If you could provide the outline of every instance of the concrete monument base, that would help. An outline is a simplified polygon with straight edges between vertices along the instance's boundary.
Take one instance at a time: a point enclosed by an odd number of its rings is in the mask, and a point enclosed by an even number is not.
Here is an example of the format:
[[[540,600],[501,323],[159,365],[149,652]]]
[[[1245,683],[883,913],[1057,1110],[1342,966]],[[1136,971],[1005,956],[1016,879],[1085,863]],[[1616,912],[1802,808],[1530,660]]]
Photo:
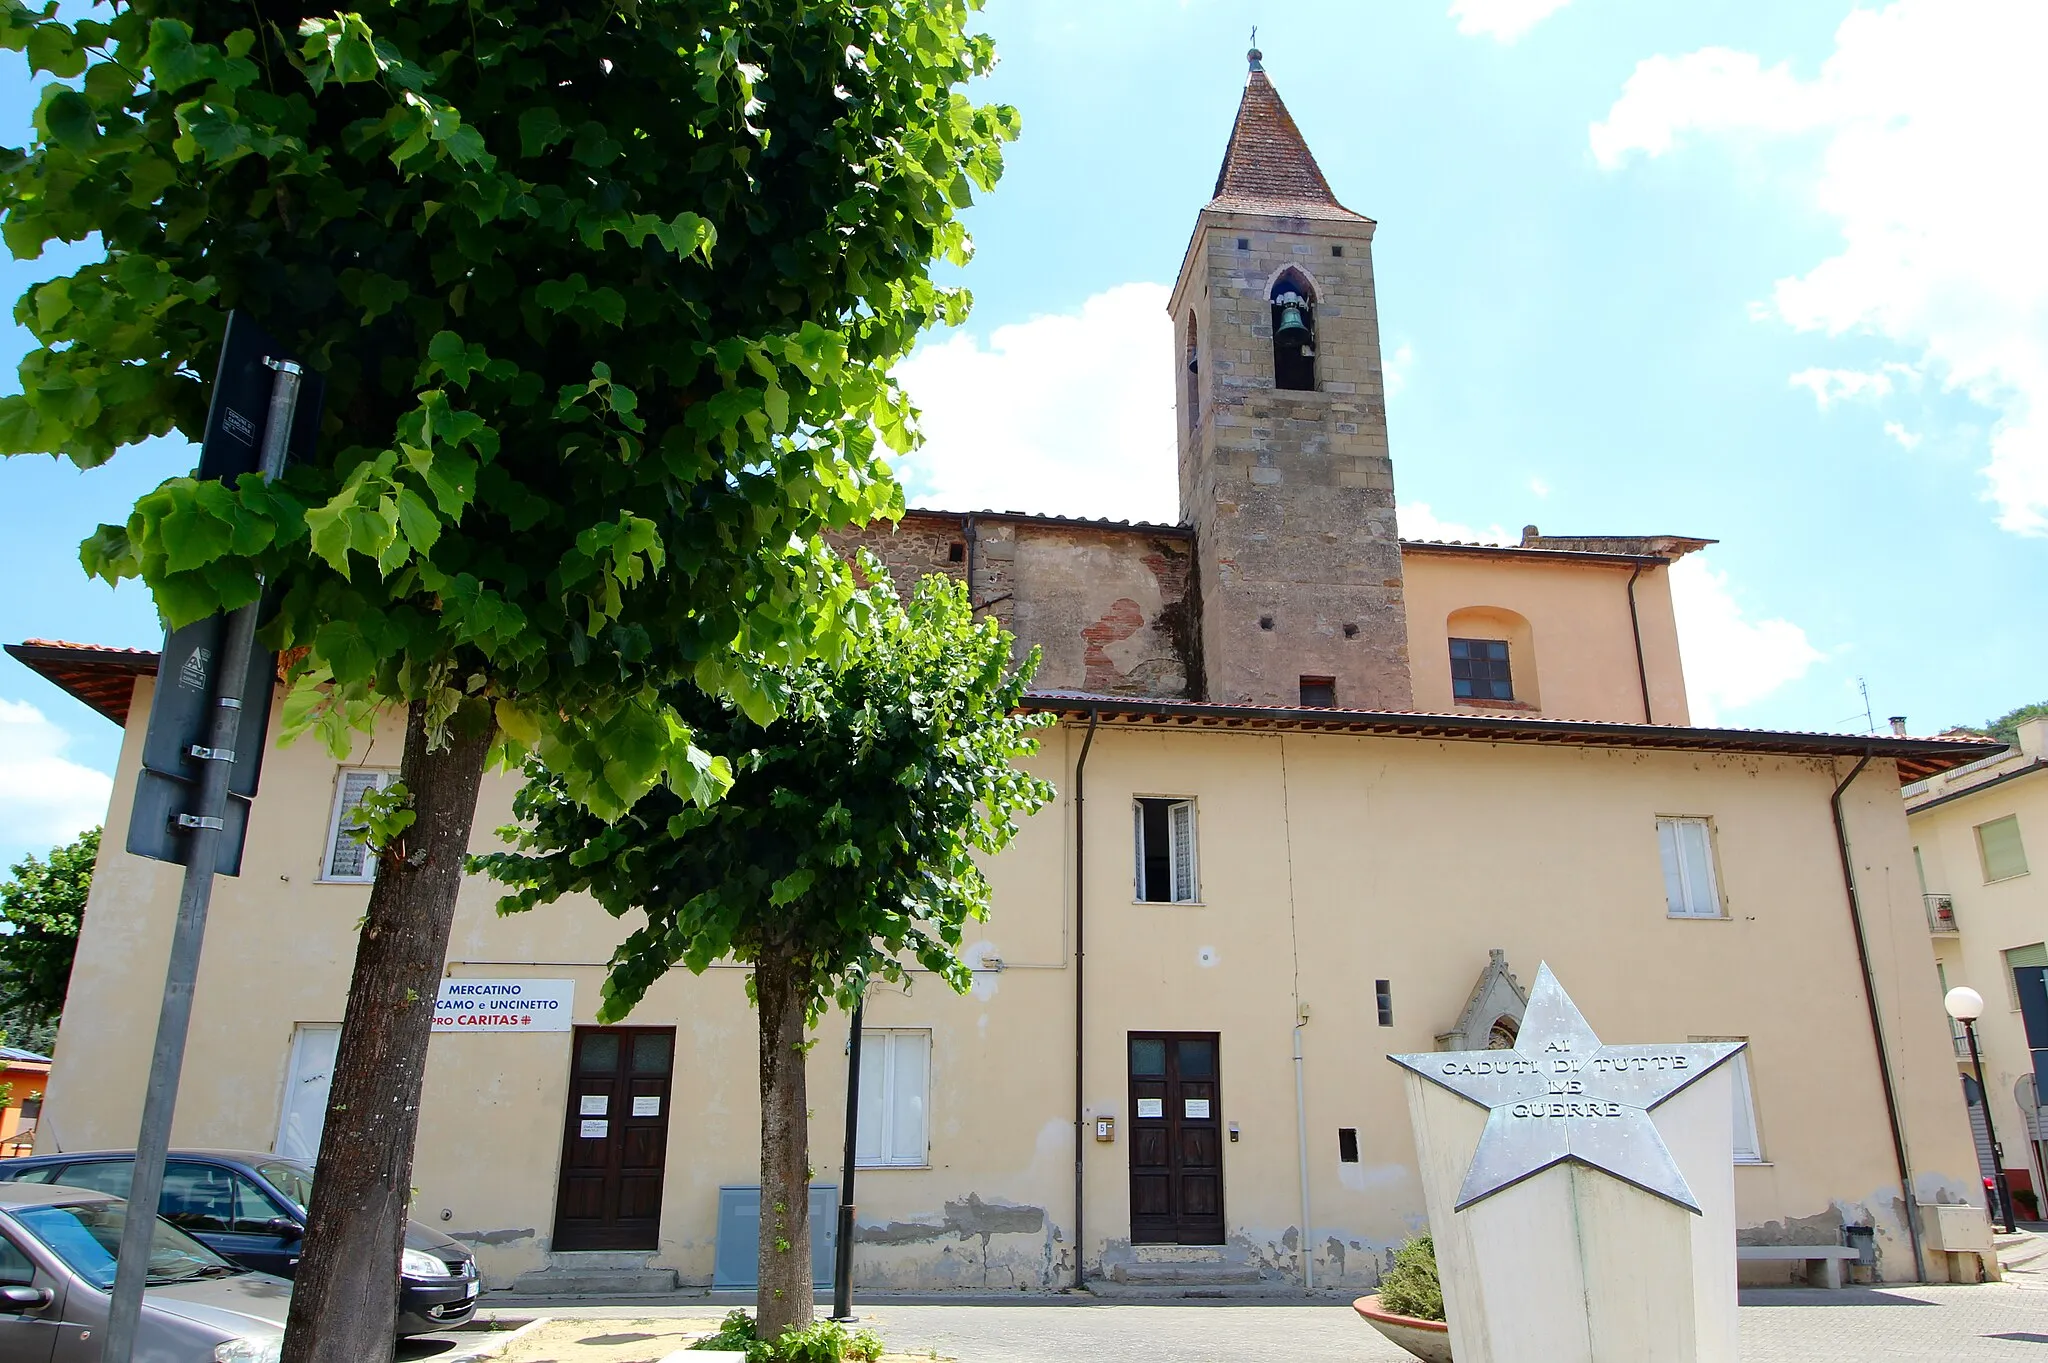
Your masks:
[[[1515,1050],[1439,1053],[1392,1057],[1405,1068],[1410,1112],[1454,1355],[1459,1363],[1738,1363],[1732,1096],[1727,1060],[1740,1046],[1723,1043],[1603,1046],[1545,968],[1539,976]]]

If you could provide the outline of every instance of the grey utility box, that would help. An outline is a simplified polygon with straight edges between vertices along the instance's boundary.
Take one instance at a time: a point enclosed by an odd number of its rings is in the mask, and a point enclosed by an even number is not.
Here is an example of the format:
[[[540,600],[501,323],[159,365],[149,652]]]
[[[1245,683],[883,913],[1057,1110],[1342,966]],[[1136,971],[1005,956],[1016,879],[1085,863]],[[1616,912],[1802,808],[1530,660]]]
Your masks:
[[[722,1185],[720,1189],[713,1283],[714,1291],[757,1288],[760,1224],[760,1191],[758,1185]],[[809,1191],[812,1261],[814,1287],[832,1287],[837,1241],[837,1184],[811,1184]]]

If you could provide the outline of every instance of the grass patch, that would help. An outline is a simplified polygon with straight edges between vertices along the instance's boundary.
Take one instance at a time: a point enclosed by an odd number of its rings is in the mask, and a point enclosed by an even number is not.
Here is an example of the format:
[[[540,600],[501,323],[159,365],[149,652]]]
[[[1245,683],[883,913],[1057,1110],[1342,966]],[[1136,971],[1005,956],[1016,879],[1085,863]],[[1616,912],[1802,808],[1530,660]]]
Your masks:
[[[728,1313],[718,1331],[689,1346],[695,1350],[745,1351],[749,1363],[877,1363],[883,1356],[883,1341],[871,1330],[848,1331],[843,1324],[829,1320],[817,1320],[806,1326],[792,1328],[772,1342],[756,1338],[754,1319],[743,1309]]]

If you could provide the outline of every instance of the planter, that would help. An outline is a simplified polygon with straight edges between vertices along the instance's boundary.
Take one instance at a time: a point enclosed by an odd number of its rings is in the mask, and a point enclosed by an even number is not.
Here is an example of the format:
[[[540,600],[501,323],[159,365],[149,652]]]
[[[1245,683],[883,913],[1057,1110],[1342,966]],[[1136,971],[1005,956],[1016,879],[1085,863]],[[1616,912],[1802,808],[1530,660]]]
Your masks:
[[[1356,1299],[1353,1304],[1358,1314],[1389,1340],[1425,1363],[1453,1363],[1447,1323],[1401,1316],[1380,1309],[1377,1294]]]

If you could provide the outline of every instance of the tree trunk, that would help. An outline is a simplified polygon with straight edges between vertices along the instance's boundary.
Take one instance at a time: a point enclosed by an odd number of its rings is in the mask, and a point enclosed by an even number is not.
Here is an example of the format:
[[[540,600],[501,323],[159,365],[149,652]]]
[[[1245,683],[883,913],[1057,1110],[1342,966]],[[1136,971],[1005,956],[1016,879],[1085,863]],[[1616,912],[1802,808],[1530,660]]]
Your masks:
[[[409,710],[400,775],[411,796],[415,822],[379,856],[342,1027],[305,1240],[289,1311],[283,1363],[389,1363],[393,1356],[399,1269],[409,1205],[420,1093],[433,1016],[490,734],[463,734],[451,724],[447,748],[428,752],[421,703]]]
[[[809,1168],[805,1029],[806,1011],[798,964],[787,955],[769,948],[756,961],[755,980],[760,1036],[761,1142],[760,1163],[761,1205],[756,1329],[759,1339],[776,1340],[789,1328],[806,1326],[814,1318],[808,1188]]]

